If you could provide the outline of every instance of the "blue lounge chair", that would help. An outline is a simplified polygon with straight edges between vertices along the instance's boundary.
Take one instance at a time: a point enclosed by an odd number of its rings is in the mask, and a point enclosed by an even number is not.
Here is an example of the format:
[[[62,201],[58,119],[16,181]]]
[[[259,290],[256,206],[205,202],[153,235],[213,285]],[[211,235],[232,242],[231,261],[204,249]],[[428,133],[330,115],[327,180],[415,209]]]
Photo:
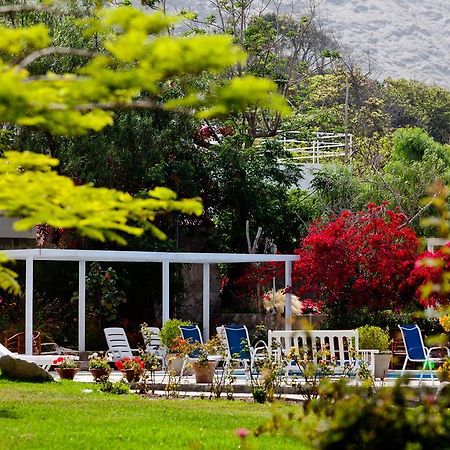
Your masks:
[[[184,325],[179,327],[182,338],[189,342],[191,344],[197,344],[195,343],[203,344],[202,336],[198,325]],[[194,350],[194,351],[187,355],[186,355],[184,360],[180,375],[182,376],[187,365],[191,360],[195,360],[198,356],[198,350]]]
[[[249,371],[253,368],[255,360],[258,356],[258,352],[262,350],[267,352],[267,347],[266,343],[262,341],[258,341],[254,348],[251,346],[248,332],[246,325],[224,325],[224,335],[226,340],[228,355],[225,364],[225,368],[228,368],[232,361],[237,361],[243,364],[248,377]]]
[[[426,369],[430,370],[430,375],[434,384],[434,377],[431,371],[431,363],[437,362],[440,363],[444,361],[444,357],[440,356],[438,357],[434,357],[430,354],[434,351],[441,351],[445,349],[447,356],[450,356],[450,351],[448,347],[435,347],[427,348],[424,344],[420,328],[416,325],[409,324],[407,325],[399,325],[402,335],[406,351],[406,355],[401,374],[403,376],[408,362],[422,362],[423,365],[420,377],[420,382],[421,382]]]

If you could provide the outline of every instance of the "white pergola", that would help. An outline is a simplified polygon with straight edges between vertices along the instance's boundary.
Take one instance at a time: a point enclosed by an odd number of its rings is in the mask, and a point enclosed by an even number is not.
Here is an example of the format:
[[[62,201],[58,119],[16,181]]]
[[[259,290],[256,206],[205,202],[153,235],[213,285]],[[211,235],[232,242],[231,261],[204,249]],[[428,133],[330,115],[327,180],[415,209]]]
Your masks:
[[[169,276],[170,264],[178,263],[203,264],[203,335],[205,340],[209,338],[210,306],[210,265],[218,263],[250,263],[285,262],[285,287],[292,287],[292,262],[298,260],[298,255],[204,253],[149,252],[127,251],[81,250],[49,249],[25,249],[21,250],[7,250],[3,252],[11,259],[26,261],[25,282],[25,354],[32,354],[33,318],[33,270],[35,261],[78,261],[79,269],[78,350],[85,351],[85,290],[86,262],[125,262],[162,263],[162,319],[164,324],[170,318],[170,280]],[[290,330],[292,321],[291,295],[288,289],[285,298],[285,329]]]

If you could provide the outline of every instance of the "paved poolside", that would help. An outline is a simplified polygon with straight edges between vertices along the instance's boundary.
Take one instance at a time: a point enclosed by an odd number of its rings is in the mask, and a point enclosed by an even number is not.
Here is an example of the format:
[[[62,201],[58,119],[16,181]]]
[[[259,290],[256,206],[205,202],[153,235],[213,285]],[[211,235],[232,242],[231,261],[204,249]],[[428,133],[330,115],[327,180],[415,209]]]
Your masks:
[[[205,393],[209,393],[210,384],[206,384],[195,383],[195,376],[184,376],[179,380],[180,384],[180,393],[204,395]],[[409,386],[414,387],[432,387],[437,388],[440,384],[436,378],[436,372],[434,372],[434,382],[427,372],[420,385],[420,371],[416,370],[406,372],[410,379]],[[237,370],[235,374],[237,380],[233,384],[233,393],[250,394],[250,384],[242,370]],[[390,370],[385,380],[375,380],[376,387],[387,386],[393,386],[400,375],[400,370]],[[157,391],[164,392],[164,387],[168,381],[168,374],[162,370],[155,373],[155,387]],[[75,376],[74,381],[82,383],[93,383],[93,378],[90,372],[81,370]],[[121,371],[113,370],[109,376],[109,380],[115,382],[123,378]],[[283,382],[281,391],[286,395],[295,395],[295,389]],[[55,380],[59,380],[59,376],[55,371],[50,371]],[[351,379],[350,383],[355,385],[359,382],[355,379]]]

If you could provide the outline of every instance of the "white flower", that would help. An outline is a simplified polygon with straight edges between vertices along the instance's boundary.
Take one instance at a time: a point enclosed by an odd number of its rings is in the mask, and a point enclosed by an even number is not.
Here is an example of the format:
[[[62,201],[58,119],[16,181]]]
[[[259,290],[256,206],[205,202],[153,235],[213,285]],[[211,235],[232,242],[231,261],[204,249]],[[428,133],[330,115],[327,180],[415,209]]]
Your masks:
[[[281,289],[275,292],[274,296],[272,291],[267,292],[263,297],[263,305],[267,312],[271,312],[279,316],[284,315],[285,303],[285,295]],[[301,303],[298,297],[294,295],[291,295],[291,299],[292,315],[300,316],[302,313]]]

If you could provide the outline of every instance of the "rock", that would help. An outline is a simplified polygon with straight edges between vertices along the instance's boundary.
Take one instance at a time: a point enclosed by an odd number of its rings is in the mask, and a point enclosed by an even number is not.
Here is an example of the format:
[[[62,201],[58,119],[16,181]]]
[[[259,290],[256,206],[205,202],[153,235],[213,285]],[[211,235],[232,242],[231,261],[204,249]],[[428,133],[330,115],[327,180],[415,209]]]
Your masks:
[[[49,373],[33,362],[28,362],[24,360],[6,355],[0,358],[0,370],[3,377],[12,380],[19,380],[35,382],[46,382],[53,381],[53,377]]]

